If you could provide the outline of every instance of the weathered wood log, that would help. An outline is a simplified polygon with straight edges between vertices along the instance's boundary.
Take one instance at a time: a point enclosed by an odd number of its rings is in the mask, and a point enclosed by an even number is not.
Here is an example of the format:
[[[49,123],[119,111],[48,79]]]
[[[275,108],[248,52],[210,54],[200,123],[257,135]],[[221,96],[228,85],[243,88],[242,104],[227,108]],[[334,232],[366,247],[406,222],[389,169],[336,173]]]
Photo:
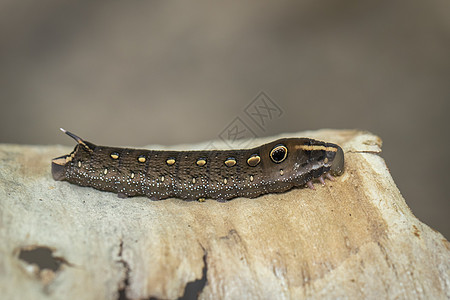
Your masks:
[[[191,298],[198,293],[200,299],[321,299],[352,298],[387,299],[450,299],[450,244],[446,239],[413,216],[392,179],[381,155],[381,139],[363,131],[323,131],[295,133],[288,136],[305,136],[337,143],[343,147],[346,157],[346,172],[336,180],[314,190],[296,189],[280,194],[271,194],[253,199],[238,198],[225,203],[208,200],[204,202],[186,202],[176,199],[153,201],[143,197],[120,199],[114,194],[54,181],[50,173],[50,159],[72,151],[70,147],[0,145],[0,291],[3,299],[147,299],[151,297],[164,299]],[[253,141],[251,146],[279,138],[273,137]],[[202,149],[206,144],[179,147],[185,149]]]

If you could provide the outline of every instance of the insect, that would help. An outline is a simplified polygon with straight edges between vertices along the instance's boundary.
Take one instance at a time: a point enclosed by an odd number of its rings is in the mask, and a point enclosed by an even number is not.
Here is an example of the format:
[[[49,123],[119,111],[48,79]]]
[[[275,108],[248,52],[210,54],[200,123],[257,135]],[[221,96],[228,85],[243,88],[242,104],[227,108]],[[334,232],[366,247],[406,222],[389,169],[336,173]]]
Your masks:
[[[92,187],[99,190],[117,193],[119,197],[146,196],[154,200],[158,200],[172,197],[187,200],[196,200],[203,201],[207,198],[223,201],[238,197],[254,198],[264,194],[284,192],[295,187],[307,186],[314,190],[313,180],[320,181],[324,186],[326,177],[334,181],[333,175],[341,175],[344,170],[344,153],[340,146],[307,138],[284,138],[250,149],[235,150],[191,151],[160,151],[98,146],[82,139],[71,132],[60,129],[78,142],[71,154],[52,159],[52,176],[57,181],[65,180],[76,185]]]

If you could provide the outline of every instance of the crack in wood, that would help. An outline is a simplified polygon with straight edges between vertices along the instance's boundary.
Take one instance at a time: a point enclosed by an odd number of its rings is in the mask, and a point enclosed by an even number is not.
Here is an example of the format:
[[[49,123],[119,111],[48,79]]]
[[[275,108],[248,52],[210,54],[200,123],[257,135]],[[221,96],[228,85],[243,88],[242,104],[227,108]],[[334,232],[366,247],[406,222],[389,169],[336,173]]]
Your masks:
[[[201,245],[200,245],[202,248],[204,253],[203,258],[203,263],[204,263],[202,271],[202,276],[201,278],[187,283],[185,287],[184,294],[177,300],[190,300],[197,299],[207,283],[207,268],[208,270],[207,261],[207,252],[205,248]]]
[[[55,249],[47,246],[32,245],[19,248],[14,252],[18,253],[18,258],[28,264],[31,268],[27,269],[36,275],[44,285],[50,284],[54,279],[57,273],[61,270],[61,266],[64,265],[73,266],[67,260],[62,257],[58,257],[53,255]]]
[[[126,291],[130,284],[129,275],[131,270],[129,264],[124,260],[122,255],[123,253],[123,240],[120,240],[119,251],[118,255],[119,259],[119,263],[121,263],[125,270],[125,277],[121,283],[119,284],[118,295],[118,299],[121,300],[125,300],[129,299],[126,295]]]

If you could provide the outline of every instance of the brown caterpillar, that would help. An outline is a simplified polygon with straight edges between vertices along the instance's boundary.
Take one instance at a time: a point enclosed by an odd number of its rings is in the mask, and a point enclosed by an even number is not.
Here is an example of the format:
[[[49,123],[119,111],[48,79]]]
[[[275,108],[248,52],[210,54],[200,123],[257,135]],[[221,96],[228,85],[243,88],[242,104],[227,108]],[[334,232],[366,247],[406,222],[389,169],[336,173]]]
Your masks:
[[[52,175],[55,180],[65,180],[71,183],[116,193],[121,197],[128,196],[146,196],[155,200],[173,197],[182,199],[204,201],[207,197],[223,201],[237,197],[255,198],[263,194],[284,192],[295,187],[307,186],[314,190],[313,180],[317,179],[325,185],[324,176],[331,180],[335,179],[330,175],[341,175],[344,170],[344,155],[340,146],[307,138],[286,138],[277,140],[252,149],[217,151],[159,151],[98,146],[86,141],[67,131],[60,129],[78,142],[71,154],[52,159]]]

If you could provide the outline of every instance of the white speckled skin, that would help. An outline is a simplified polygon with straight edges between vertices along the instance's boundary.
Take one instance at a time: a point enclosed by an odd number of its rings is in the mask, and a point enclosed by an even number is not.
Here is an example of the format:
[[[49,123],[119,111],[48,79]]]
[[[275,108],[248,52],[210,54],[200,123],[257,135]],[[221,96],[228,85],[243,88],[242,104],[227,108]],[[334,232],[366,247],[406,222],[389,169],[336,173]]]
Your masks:
[[[155,151],[99,146],[83,141],[77,145],[72,153],[53,160],[52,170],[55,180],[65,180],[81,186],[89,186],[100,190],[114,192],[122,196],[146,196],[152,199],[178,198],[186,200],[195,200],[206,198],[226,200],[238,197],[252,198],[266,193],[283,192],[295,187],[303,186],[308,182],[325,174],[331,170],[334,175],[340,175],[343,170],[344,162],[342,149],[337,145],[304,138],[285,138],[252,149],[220,151]],[[283,146],[278,154],[283,157],[283,150],[287,150],[286,158],[277,164],[270,155],[271,151],[279,145]],[[255,166],[250,166],[247,161],[251,157],[257,155],[261,158]],[[226,166],[225,161],[233,159],[237,162],[231,166]],[[305,145],[314,149],[307,150],[298,146]],[[196,162],[206,160],[205,164]],[[65,158],[65,163],[60,162]]]

